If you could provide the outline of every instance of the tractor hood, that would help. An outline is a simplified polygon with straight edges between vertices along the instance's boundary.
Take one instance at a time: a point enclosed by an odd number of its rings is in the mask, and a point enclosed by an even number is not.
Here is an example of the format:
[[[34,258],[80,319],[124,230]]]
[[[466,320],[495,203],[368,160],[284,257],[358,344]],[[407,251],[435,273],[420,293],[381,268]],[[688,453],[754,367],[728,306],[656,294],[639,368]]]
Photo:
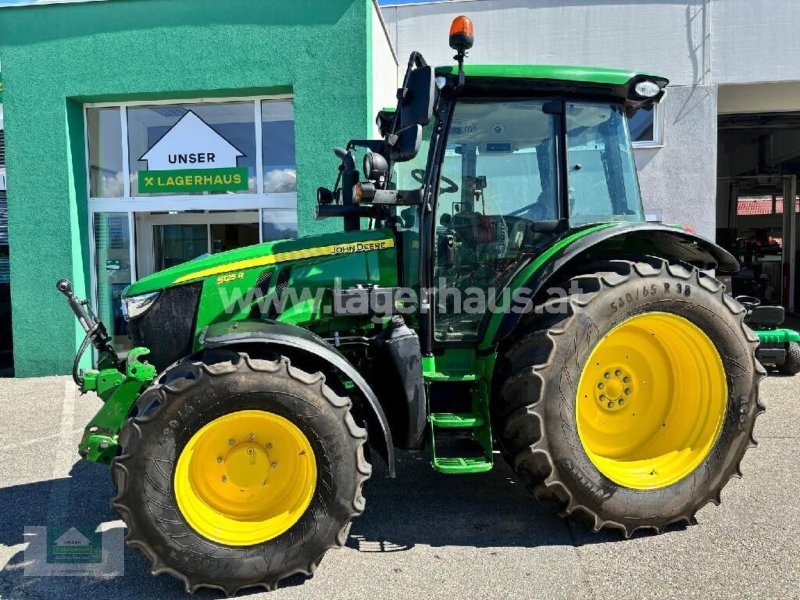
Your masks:
[[[216,277],[232,272],[238,272],[253,268],[309,259],[394,248],[394,238],[388,230],[368,230],[362,231],[344,232],[305,237],[293,240],[282,240],[250,246],[212,255],[204,255],[193,260],[159,272],[141,279],[127,288],[122,296],[129,297],[162,290],[171,287],[199,281],[209,277]]]

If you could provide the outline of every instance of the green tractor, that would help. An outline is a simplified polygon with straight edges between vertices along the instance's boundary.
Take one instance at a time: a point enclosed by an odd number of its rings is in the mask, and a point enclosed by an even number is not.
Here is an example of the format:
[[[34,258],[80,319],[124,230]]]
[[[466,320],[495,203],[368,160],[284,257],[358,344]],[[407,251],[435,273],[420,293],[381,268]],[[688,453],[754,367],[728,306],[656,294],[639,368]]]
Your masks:
[[[364,511],[363,488],[371,473],[370,449],[382,457],[395,477],[395,449],[428,453],[433,470],[456,475],[483,473],[500,454],[538,499],[552,501],[564,516],[581,517],[594,531],[612,527],[628,537],[640,528],[660,532],[674,524],[688,523],[707,502],[719,503],[721,490],[738,471],[759,413],[758,386],[765,372],[755,356],[759,340],[744,323],[745,310],[708,271],[736,272],[738,262],[723,249],[683,228],[645,222],[627,123],[630,115],[659,101],[668,82],[663,77],[611,69],[553,66],[463,66],[472,41],[472,23],[460,16],[450,30],[457,66],[434,68],[412,52],[395,108],[378,113],[380,140],[354,140],[335,152],[342,162],[334,188],[318,191],[318,218],[342,218],[344,232],[262,244],[203,257],[142,279],[128,288],[123,299],[134,350],[118,356],[103,326],[63,279],[58,284],[87,334],[72,372],[82,392],[94,391],[105,403],[86,428],[79,450],[84,459],[109,465],[118,492],[111,505],[128,526],[127,542],[150,558],[153,574],[168,573],[183,581],[188,591],[210,586],[231,594],[253,585],[273,589],[287,576],[312,573],[328,549],[345,544],[352,519]],[[79,358],[89,345],[95,346],[97,370],[80,371]]]

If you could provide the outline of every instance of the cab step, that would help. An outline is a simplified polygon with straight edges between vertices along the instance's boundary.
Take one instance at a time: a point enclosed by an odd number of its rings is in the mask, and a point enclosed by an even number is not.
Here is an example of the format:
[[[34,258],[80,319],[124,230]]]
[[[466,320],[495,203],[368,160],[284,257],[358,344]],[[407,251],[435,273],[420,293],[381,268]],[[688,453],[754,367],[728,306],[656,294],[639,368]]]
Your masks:
[[[483,473],[492,469],[493,465],[492,461],[488,461],[483,457],[466,458],[462,457],[446,458],[435,457],[433,461],[433,466],[436,471],[449,474]]]
[[[432,467],[437,471],[448,474],[484,473],[493,467],[493,457],[487,424],[484,418],[473,414],[435,413],[430,416],[430,446]]]
[[[451,474],[484,473],[493,467],[493,448],[488,406],[488,391],[485,382],[470,379],[459,380],[460,374],[448,380],[436,381],[428,380],[429,398],[428,432],[429,438],[428,448],[432,466],[436,471]]]
[[[481,427],[485,424],[485,420],[481,416],[470,413],[434,413],[429,416],[430,423],[436,427],[444,429],[469,428]]]

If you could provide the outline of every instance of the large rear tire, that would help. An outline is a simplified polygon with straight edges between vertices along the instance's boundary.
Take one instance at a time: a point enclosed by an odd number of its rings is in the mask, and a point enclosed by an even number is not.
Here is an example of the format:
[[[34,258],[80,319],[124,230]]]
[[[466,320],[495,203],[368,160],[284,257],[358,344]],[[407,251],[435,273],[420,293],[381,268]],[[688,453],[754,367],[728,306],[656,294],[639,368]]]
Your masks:
[[[673,523],[692,523],[695,513],[708,502],[720,503],[720,492],[732,476],[740,475],[739,464],[747,448],[756,445],[752,435],[756,416],[764,410],[758,399],[758,385],[765,372],[754,356],[759,340],[744,324],[745,309],[725,293],[723,284],[695,269],[649,258],[634,262],[617,260],[595,265],[564,283],[569,294],[547,300],[522,322],[527,331],[503,353],[498,364],[499,385],[494,415],[504,456],[538,498],[556,502],[563,514],[584,517],[595,531],[605,527],[619,528],[626,537],[642,527],[660,532]]]
[[[276,588],[280,580],[295,574],[311,575],[327,550],[345,543],[352,518],[364,511],[362,487],[372,471],[364,456],[366,433],[352,418],[350,401],[332,392],[321,373],[311,374],[293,367],[285,357],[270,360],[256,359],[244,353],[223,350],[205,353],[201,358],[182,361],[167,369],[139,399],[136,416],[128,421],[120,435],[121,454],[113,461],[112,472],[118,493],[111,505],[128,526],[127,545],[140,549],[151,561],[153,574],[168,573],[183,581],[189,593],[201,587],[217,588],[229,595],[248,587]]]

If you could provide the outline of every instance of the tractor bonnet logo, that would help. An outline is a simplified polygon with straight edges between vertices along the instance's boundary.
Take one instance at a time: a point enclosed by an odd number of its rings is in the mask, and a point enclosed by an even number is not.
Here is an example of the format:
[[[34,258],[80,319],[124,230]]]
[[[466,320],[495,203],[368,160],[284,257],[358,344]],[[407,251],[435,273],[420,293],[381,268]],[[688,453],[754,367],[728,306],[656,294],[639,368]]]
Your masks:
[[[238,158],[246,156],[241,151],[190,109],[138,159],[147,163],[148,168],[138,172],[139,191],[143,193],[188,192],[208,191],[223,192],[249,189],[248,168],[238,166]]]

